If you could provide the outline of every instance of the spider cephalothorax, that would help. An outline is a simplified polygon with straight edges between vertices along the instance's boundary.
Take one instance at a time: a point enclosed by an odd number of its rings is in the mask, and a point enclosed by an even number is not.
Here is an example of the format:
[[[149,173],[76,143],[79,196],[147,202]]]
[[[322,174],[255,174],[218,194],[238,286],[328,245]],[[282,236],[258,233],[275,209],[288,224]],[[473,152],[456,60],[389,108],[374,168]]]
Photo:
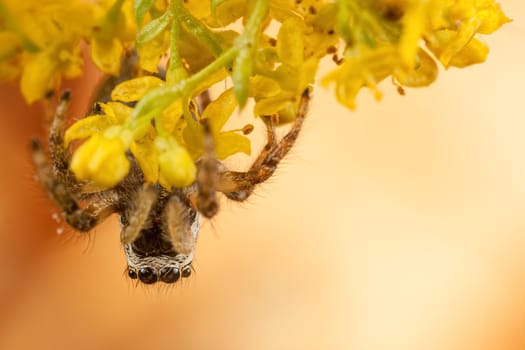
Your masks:
[[[278,142],[275,136],[274,126],[271,117],[263,117],[267,130],[267,143],[248,171],[244,172],[230,171],[214,157],[214,145],[213,138],[207,123],[203,121],[205,152],[196,164],[198,170],[195,182],[184,188],[167,189],[158,183],[146,184],[142,171],[136,164],[132,155],[128,154],[131,164],[131,171],[120,183],[112,188],[98,191],[88,190],[90,184],[79,182],[69,169],[70,153],[64,142],[63,136],[67,107],[70,97],[68,91],[62,95],[50,129],[49,140],[50,163],[39,140],[35,139],[32,144],[32,154],[41,182],[60,209],[67,223],[78,231],[87,232],[113,213],[120,215],[121,239],[127,259],[129,277],[147,284],[158,282],[174,283],[181,277],[188,277],[191,273],[191,265],[200,224],[200,216],[211,217],[217,213],[218,207],[216,193],[221,192],[234,201],[242,201],[248,198],[256,185],[267,180],[274,172],[279,162],[293,146],[305,117],[310,93],[306,90],[302,96],[296,118],[289,132]]]

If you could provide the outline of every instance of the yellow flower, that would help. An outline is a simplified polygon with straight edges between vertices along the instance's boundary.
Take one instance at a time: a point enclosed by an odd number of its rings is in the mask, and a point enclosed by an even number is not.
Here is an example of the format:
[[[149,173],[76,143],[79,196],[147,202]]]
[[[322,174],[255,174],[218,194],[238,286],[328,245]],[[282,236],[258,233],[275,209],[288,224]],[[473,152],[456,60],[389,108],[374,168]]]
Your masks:
[[[239,130],[222,131],[223,127],[233,113],[238,105],[235,95],[234,89],[230,88],[221,94],[217,99],[210,103],[202,114],[201,119],[205,119],[209,121],[211,132],[213,136],[215,145],[215,151],[217,159],[224,159],[236,153],[242,152],[249,155],[251,152],[251,147],[250,140],[246,137],[238,133]],[[203,146],[202,139],[203,131],[199,124],[194,123],[190,125],[187,125],[183,132],[184,141],[194,158],[198,158],[203,153]]]
[[[488,47],[474,36],[477,34],[490,34],[499,28],[504,24],[510,21],[505,15],[498,4],[491,0],[458,0],[453,3],[444,11],[444,20],[449,23],[447,28],[440,27],[436,27],[432,32],[428,32],[425,36],[427,46],[438,58],[445,67],[453,66],[460,67],[464,67],[472,64],[484,62],[488,53]]]
[[[125,44],[133,42],[135,34],[135,27],[133,19],[132,6],[131,1],[117,0],[109,7],[109,1],[105,1],[106,4],[100,9],[98,17],[90,43],[91,49],[91,56],[94,62],[100,70],[106,73],[114,75],[118,75],[120,71],[121,60]]]
[[[78,179],[90,181],[100,188],[111,188],[118,184],[128,174],[130,167],[130,163],[126,155],[126,145],[120,137],[110,137],[97,133],[92,136],[83,144],[77,149],[73,156],[70,167],[73,172]]]
[[[19,43],[17,51],[12,51],[8,61],[12,66],[15,61],[22,69],[21,90],[27,102],[31,103],[43,97],[57,86],[62,76],[69,78],[78,77],[81,73],[82,61],[78,45],[81,39],[89,33],[91,27],[93,5],[79,0],[45,0],[37,2],[27,1],[5,0],[0,3],[0,16],[2,20],[0,29],[4,29],[16,36]],[[12,79],[16,73],[6,75]],[[14,48],[12,40],[9,47]],[[4,45],[6,38],[4,33]],[[14,72],[19,71],[15,67]]]
[[[196,167],[193,160],[185,148],[178,144],[174,138],[170,136],[160,136],[155,139],[155,146],[158,153],[158,158],[160,174],[159,180],[162,185],[168,188],[172,186],[180,188],[188,186],[195,180],[196,172]]]
[[[71,79],[81,75],[83,62],[80,54],[80,50],[76,43],[72,42],[58,42],[42,50],[35,54],[27,54],[27,62],[23,68],[21,80],[21,90],[27,102],[32,103],[44,97],[50,92],[54,91],[59,85],[61,77]]]
[[[383,45],[373,49],[366,46],[356,47],[352,50],[348,50],[343,63],[337,68],[322,79],[322,85],[328,86],[335,82],[335,90],[336,96],[339,102],[351,109],[355,109],[355,98],[362,87],[366,86],[374,91],[376,99],[380,99],[383,96],[375,86],[381,81],[393,72],[396,67],[400,65],[400,59],[396,47],[392,45]]]
[[[281,63],[274,71],[264,71],[252,78],[250,82],[249,95],[255,98],[254,114],[257,116],[279,114],[279,122],[290,122],[295,118],[296,110],[300,96],[306,87],[313,83],[320,57],[313,56],[305,57],[306,36],[304,32],[308,30],[302,21],[294,17],[285,19],[278,33],[275,50],[277,57]],[[313,55],[311,46],[308,51]]]

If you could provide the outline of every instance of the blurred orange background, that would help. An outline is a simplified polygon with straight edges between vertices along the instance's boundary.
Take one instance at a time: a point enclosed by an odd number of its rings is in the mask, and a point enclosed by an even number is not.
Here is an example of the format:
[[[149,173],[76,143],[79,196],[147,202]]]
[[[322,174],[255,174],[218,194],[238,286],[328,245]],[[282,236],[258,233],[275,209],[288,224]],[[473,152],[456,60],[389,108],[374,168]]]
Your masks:
[[[502,0],[503,9],[515,20],[487,39],[492,51],[486,64],[462,70],[443,71],[436,84],[426,89],[407,91],[407,96],[401,98],[390,83],[383,84],[384,100],[377,104],[368,92],[361,93],[357,111],[351,112],[338,105],[331,93],[318,87],[304,128],[296,147],[272,180],[261,186],[250,202],[241,205],[223,200],[219,216],[204,225],[200,235],[194,276],[173,288],[136,288],[123,274],[126,265],[115,218],[110,219],[87,237],[70,232],[56,235],[65,224],[52,220],[56,209],[35,180],[27,146],[31,137],[44,135],[45,123],[42,106],[25,107],[16,85],[1,86],[0,177],[0,349],[301,349],[402,350],[421,349],[525,349],[525,65],[525,3],[517,0]],[[71,116],[84,115],[90,89],[98,77],[88,73],[83,79],[69,83],[75,93]]]

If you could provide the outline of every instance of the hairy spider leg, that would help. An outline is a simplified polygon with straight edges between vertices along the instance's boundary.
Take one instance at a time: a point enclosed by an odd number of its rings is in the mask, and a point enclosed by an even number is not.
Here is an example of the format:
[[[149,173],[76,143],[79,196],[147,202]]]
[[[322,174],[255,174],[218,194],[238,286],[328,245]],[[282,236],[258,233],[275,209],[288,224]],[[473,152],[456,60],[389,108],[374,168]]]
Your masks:
[[[103,202],[103,204],[95,203],[90,204],[82,209],[68,187],[56,174],[49,165],[47,157],[42,148],[41,142],[37,139],[32,139],[32,157],[40,180],[50,196],[61,210],[67,223],[74,228],[83,232],[87,232],[110,215],[115,212],[115,207],[111,203]]]
[[[88,231],[117,210],[111,201],[100,201],[97,203],[88,204],[85,208],[81,208],[73,193],[75,183],[73,175],[69,172],[69,168],[67,151],[64,145],[64,140],[63,136],[65,119],[70,98],[70,91],[65,91],[61,96],[50,128],[49,145],[51,160],[54,167],[50,167],[48,158],[43,150],[40,140],[36,139],[32,139],[31,149],[33,161],[41,182],[51,197],[57,204],[61,210],[67,223],[77,230],[84,232]]]
[[[194,252],[199,229],[199,218],[194,221],[191,220],[189,207],[183,204],[181,200],[178,196],[171,196],[165,208],[166,222],[166,227],[165,232],[167,232],[169,236],[168,238],[177,252],[185,255],[192,256]]]
[[[70,103],[71,95],[69,90],[65,90],[61,95],[58,103],[55,112],[50,128],[49,135],[49,148],[51,160],[53,167],[54,173],[57,178],[57,180],[65,184],[70,190],[75,191],[78,189],[76,187],[77,183],[69,168],[69,162],[68,151],[64,144],[64,131],[68,108]]]
[[[135,205],[132,209],[127,224],[122,229],[120,238],[122,243],[125,244],[133,242],[138,236],[145,223],[149,216],[151,209],[157,198],[157,194],[153,185],[144,185],[135,195],[135,199],[130,203],[135,203]]]
[[[197,175],[196,179],[197,191],[197,207],[198,211],[208,218],[213,217],[218,211],[218,205],[216,193],[217,182],[219,171],[219,164],[215,157],[214,142],[210,127],[207,120],[202,120],[201,123],[203,127],[204,135],[204,152],[197,165]]]
[[[274,122],[271,117],[266,118],[265,122],[268,129],[268,140],[264,149],[247,172],[240,172],[224,170],[219,173],[219,177],[217,183],[217,191],[222,192],[230,199],[237,201],[244,201],[251,195],[256,185],[265,181],[273,174],[280,162],[293,146],[298,136],[307,113],[308,104],[310,98],[308,88],[302,94],[296,118],[290,130],[282,139],[278,144],[275,140]]]

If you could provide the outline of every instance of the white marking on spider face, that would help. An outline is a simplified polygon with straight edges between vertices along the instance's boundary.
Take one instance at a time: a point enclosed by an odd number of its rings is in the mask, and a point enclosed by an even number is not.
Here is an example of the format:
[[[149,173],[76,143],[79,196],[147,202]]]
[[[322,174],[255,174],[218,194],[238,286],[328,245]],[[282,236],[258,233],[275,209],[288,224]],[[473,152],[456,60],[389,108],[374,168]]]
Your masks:
[[[176,267],[182,269],[183,267],[191,264],[193,259],[193,254],[186,255],[184,254],[179,254],[175,256],[162,255],[145,257],[143,256],[138,256],[133,250],[131,244],[125,244],[124,249],[128,264],[128,266],[134,268],[138,270],[143,267],[148,267],[153,269],[158,275],[163,267]]]

